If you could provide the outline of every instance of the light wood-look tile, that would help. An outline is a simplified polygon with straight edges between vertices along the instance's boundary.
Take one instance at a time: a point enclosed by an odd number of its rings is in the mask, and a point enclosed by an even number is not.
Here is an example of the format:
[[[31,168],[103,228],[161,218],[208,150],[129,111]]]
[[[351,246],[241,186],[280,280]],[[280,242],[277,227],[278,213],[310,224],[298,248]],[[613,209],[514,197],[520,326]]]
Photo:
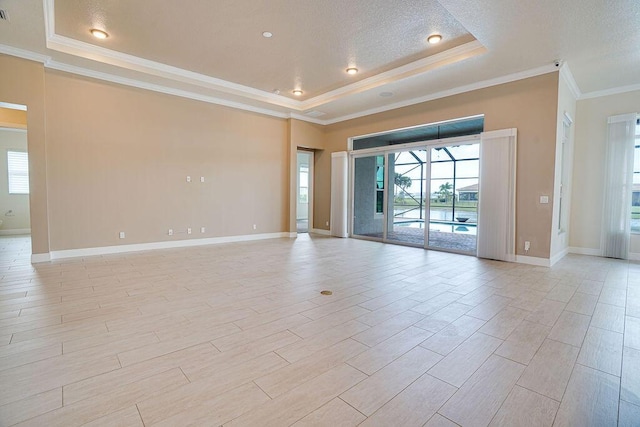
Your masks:
[[[479,332],[504,340],[513,332],[526,316],[527,317],[531,312],[514,307],[506,307],[479,329]]]
[[[549,299],[543,299],[530,315],[525,319],[529,321],[542,324],[549,326],[553,326],[561,315],[566,305],[566,303]]]
[[[621,382],[621,399],[634,404],[640,406],[640,350],[635,349],[628,347],[623,347],[623,356]]]
[[[624,346],[640,350],[640,318],[628,316],[625,316],[625,323]]]
[[[567,311],[563,311],[549,334],[548,338],[578,347],[582,345],[583,340],[586,333],[591,319],[590,316],[575,313]]]
[[[616,425],[618,416],[618,410],[620,378],[594,369],[577,364],[574,369],[565,394],[558,411],[554,425],[558,427],[569,426],[599,427],[604,426]]]
[[[406,311],[387,320],[376,326],[353,336],[352,338],[368,346],[372,347],[382,342],[412,325],[417,323],[424,319],[424,316],[411,311]]]
[[[487,426],[497,412],[522,373],[525,366],[502,357],[493,355],[473,375],[447,402],[438,412],[458,424],[466,426]]]
[[[552,426],[556,414],[559,406],[559,403],[552,399],[518,386],[515,386],[490,424],[491,427],[507,427]]]
[[[566,304],[565,310],[572,312],[577,313],[588,315],[592,315],[598,300],[598,296],[580,292],[578,290],[573,296],[570,301]]]
[[[622,333],[624,332],[624,327],[625,311],[624,307],[620,307],[613,305],[598,303],[593,314],[590,326],[608,330],[615,332]]]
[[[478,332],[473,335],[429,370],[429,374],[459,388],[489,357],[504,341]]]
[[[105,416],[84,424],[83,427],[111,427],[115,426],[140,427],[145,427],[136,406],[130,406],[130,407],[117,411]]]
[[[231,423],[254,425],[310,425],[403,424],[455,426],[446,405],[460,404],[459,424],[490,423],[518,425],[518,416],[547,423],[551,398],[561,400],[556,421],[583,425],[614,424],[633,424],[638,417],[640,373],[640,268],[637,263],[569,254],[551,268],[478,259],[473,257],[352,239],[336,239],[311,235],[280,239],[70,259],[31,265],[29,237],[0,235],[0,425],[141,425],[145,414],[145,425],[215,425]],[[604,386],[619,365],[620,334],[624,335],[619,399]],[[430,369],[461,386],[460,390],[428,373]],[[523,386],[510,386],[523,368]],[[324,288],[334,291],[332,296],[319,295]],[[490,369],[492,363],[507,369]],[[504,379],[512,369],[514,379]]]
[[[424,423],[424,427],[458,427],[459,425],[437,413],[425,424]]]
[[[443,355],[447,355],[484,325],[485,321],[464,315],[425,341],[421,346],[428,349]]]
[[[34,395],[24,399],[0,406],[0,425],[9,426],[24,421],[42,414],[62,407],[63,399],[62,392],[62,388],[60,387]]]
[[[347,339],[328,348],[324,351],[313,354],[296,362],[281,368],[270,374],[260,377],[254,382],[272,398],[279,396],[311,379],[316,377],[333,368],[342,364],[348,360],[366,351],[367,347],[360,343],[351,339]]]
[[[620,377],[621,373],[623,346],[623,334],[591,327],[588,331],[578,357],[577,363]]]
[[[348,363],[366,374],[371,375],[404,354],[430,337],[433,334],[417,327],[409,327],[379,344],[368,350],[363,352],[349,361]]]
[[[314,411],[294,424],[293,427],[321,427],[325,426],[340,427],[351,427],[359,425],[367,418],[365,416],[347,404],[339,398],[335,398],[328,403]]]
[[[495,352],[496,354],[523,364],[528,365],[531,360],[548,335],[552,328],[543,324],[530,322],[525,320],[521,322],[518,326],[499,347]]]
[[[368,417],[381,407],[423,374],[441,359],[440,355],[420,347],[417,347],[388,365],[340,396],[343,400]]]
[[[625,401],[621,400],[620,402],[618,424],[618,427],[637,427],[640,423],[640,406],[635,405]]]
[[[570,345],[548,339],[543,342],[543,343],[538,351],[518,381],[518,385],[546,396],[559,401],[561,400],[572,371],[575,362],[578,355],[579,349]]]
[[[369,427],[372,426],[421,426],[434,415],[437,411],[458,389],[429,375],[425,374],[405,389],[384,405],[371,416],[361,425]]]
[[[330,401],[366,378],[366,375],[347,365],[341,365],[323,374],[277,398],[269,401],[255,409],[248,412],[224,425],[235,426],[276,426],[289,425],[301,419]]]

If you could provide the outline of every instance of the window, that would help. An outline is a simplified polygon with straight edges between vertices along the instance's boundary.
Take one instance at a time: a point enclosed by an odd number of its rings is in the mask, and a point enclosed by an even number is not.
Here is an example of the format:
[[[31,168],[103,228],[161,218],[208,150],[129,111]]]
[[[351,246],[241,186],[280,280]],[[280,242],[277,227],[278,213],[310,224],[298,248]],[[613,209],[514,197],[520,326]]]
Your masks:
[[[28,156],[27,152],[7,151],[8,177],[9,194],[29,194],[29,181],[28,160]]]
[[[384,156],[376,156],[376,193],[375,214],[383,214],[384,212]]]
[[[640,117],[636,122],[636,124],[634,158],[633,181],[632,188],[631,231],[635,233],[640,233]]]

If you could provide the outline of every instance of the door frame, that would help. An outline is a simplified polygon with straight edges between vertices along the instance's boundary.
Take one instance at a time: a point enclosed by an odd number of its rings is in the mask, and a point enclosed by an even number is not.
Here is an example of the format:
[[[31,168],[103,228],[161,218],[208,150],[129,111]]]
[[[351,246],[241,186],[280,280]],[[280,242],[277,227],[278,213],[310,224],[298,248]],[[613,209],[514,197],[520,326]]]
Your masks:
[[[307,232],[310,233],[314,229],[313,224],[314,196],[313,198],[314,190],[314,164],[315,158],[313,150],[306,150],[298,148],[296,151],[296,210],[295,208],[296,216],[296,233],[297,231],[298,207],[300,184],[300,170],[297,156],[300,154],[305,154],[309,155],[308,176],[308,211],[307,215],[308,221],[308,227]]]

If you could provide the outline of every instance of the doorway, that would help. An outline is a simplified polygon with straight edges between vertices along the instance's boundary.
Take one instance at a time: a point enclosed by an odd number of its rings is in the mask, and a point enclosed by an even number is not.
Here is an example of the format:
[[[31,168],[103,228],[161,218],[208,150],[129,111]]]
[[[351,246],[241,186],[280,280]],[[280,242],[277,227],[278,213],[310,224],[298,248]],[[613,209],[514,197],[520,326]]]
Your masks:
[[[470,138],[455,138],[423,143],[405,144],[401,147],[367,150],[362,150],[352,155],[352,202],[351,235],[356,237],[406,245],[475,255],[478,220],[479,144],[476,137]]]
[[[0,102],[0,254],[9,256],[13,262],[28,262],[31,255],[29,181],[29,164],[27,144],[27,123],[26,106],[4,103]]]
[[[299,233],[308,233],[313,227],[313,173],[314,153],[311,151],[298,150],[297,153],[297,171],[296,212],[296,231]]]

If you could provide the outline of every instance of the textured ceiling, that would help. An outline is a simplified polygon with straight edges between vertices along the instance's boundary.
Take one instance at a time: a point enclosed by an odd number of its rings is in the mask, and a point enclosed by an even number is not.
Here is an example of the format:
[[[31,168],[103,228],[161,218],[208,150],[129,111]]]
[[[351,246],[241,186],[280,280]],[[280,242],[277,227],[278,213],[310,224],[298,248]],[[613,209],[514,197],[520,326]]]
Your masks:
[[[351,0],[347,1],[329,0],[188,0],[180,2],[97,0],[0,0],[0,7],[9,13],[10,21],[0,21],[0,52],[41,60],[49,67],[208,101],[284,116],[318,112],[317,120],[328,123],[522,77],[553,71],[552,61],[561,58],[570,69],[580,92],[587,95],[640,87],[640,2],[636,0],[541,0],[533,3],[508,0]],[[89,36],[88,29],[101,26],[111,34],[107,40],[101,42]],[[427,45],[425,37],[436,32],[445,36],[442,45]],[[347,66],[357,66],[362,72],[352,77],[343,72]],[[292,97],[291,90],[300,87],[304,92],[303,97]],[[263,30],[275,34],[271,39],[262,38]],[[386,91],[392,96],[379,96]]]

